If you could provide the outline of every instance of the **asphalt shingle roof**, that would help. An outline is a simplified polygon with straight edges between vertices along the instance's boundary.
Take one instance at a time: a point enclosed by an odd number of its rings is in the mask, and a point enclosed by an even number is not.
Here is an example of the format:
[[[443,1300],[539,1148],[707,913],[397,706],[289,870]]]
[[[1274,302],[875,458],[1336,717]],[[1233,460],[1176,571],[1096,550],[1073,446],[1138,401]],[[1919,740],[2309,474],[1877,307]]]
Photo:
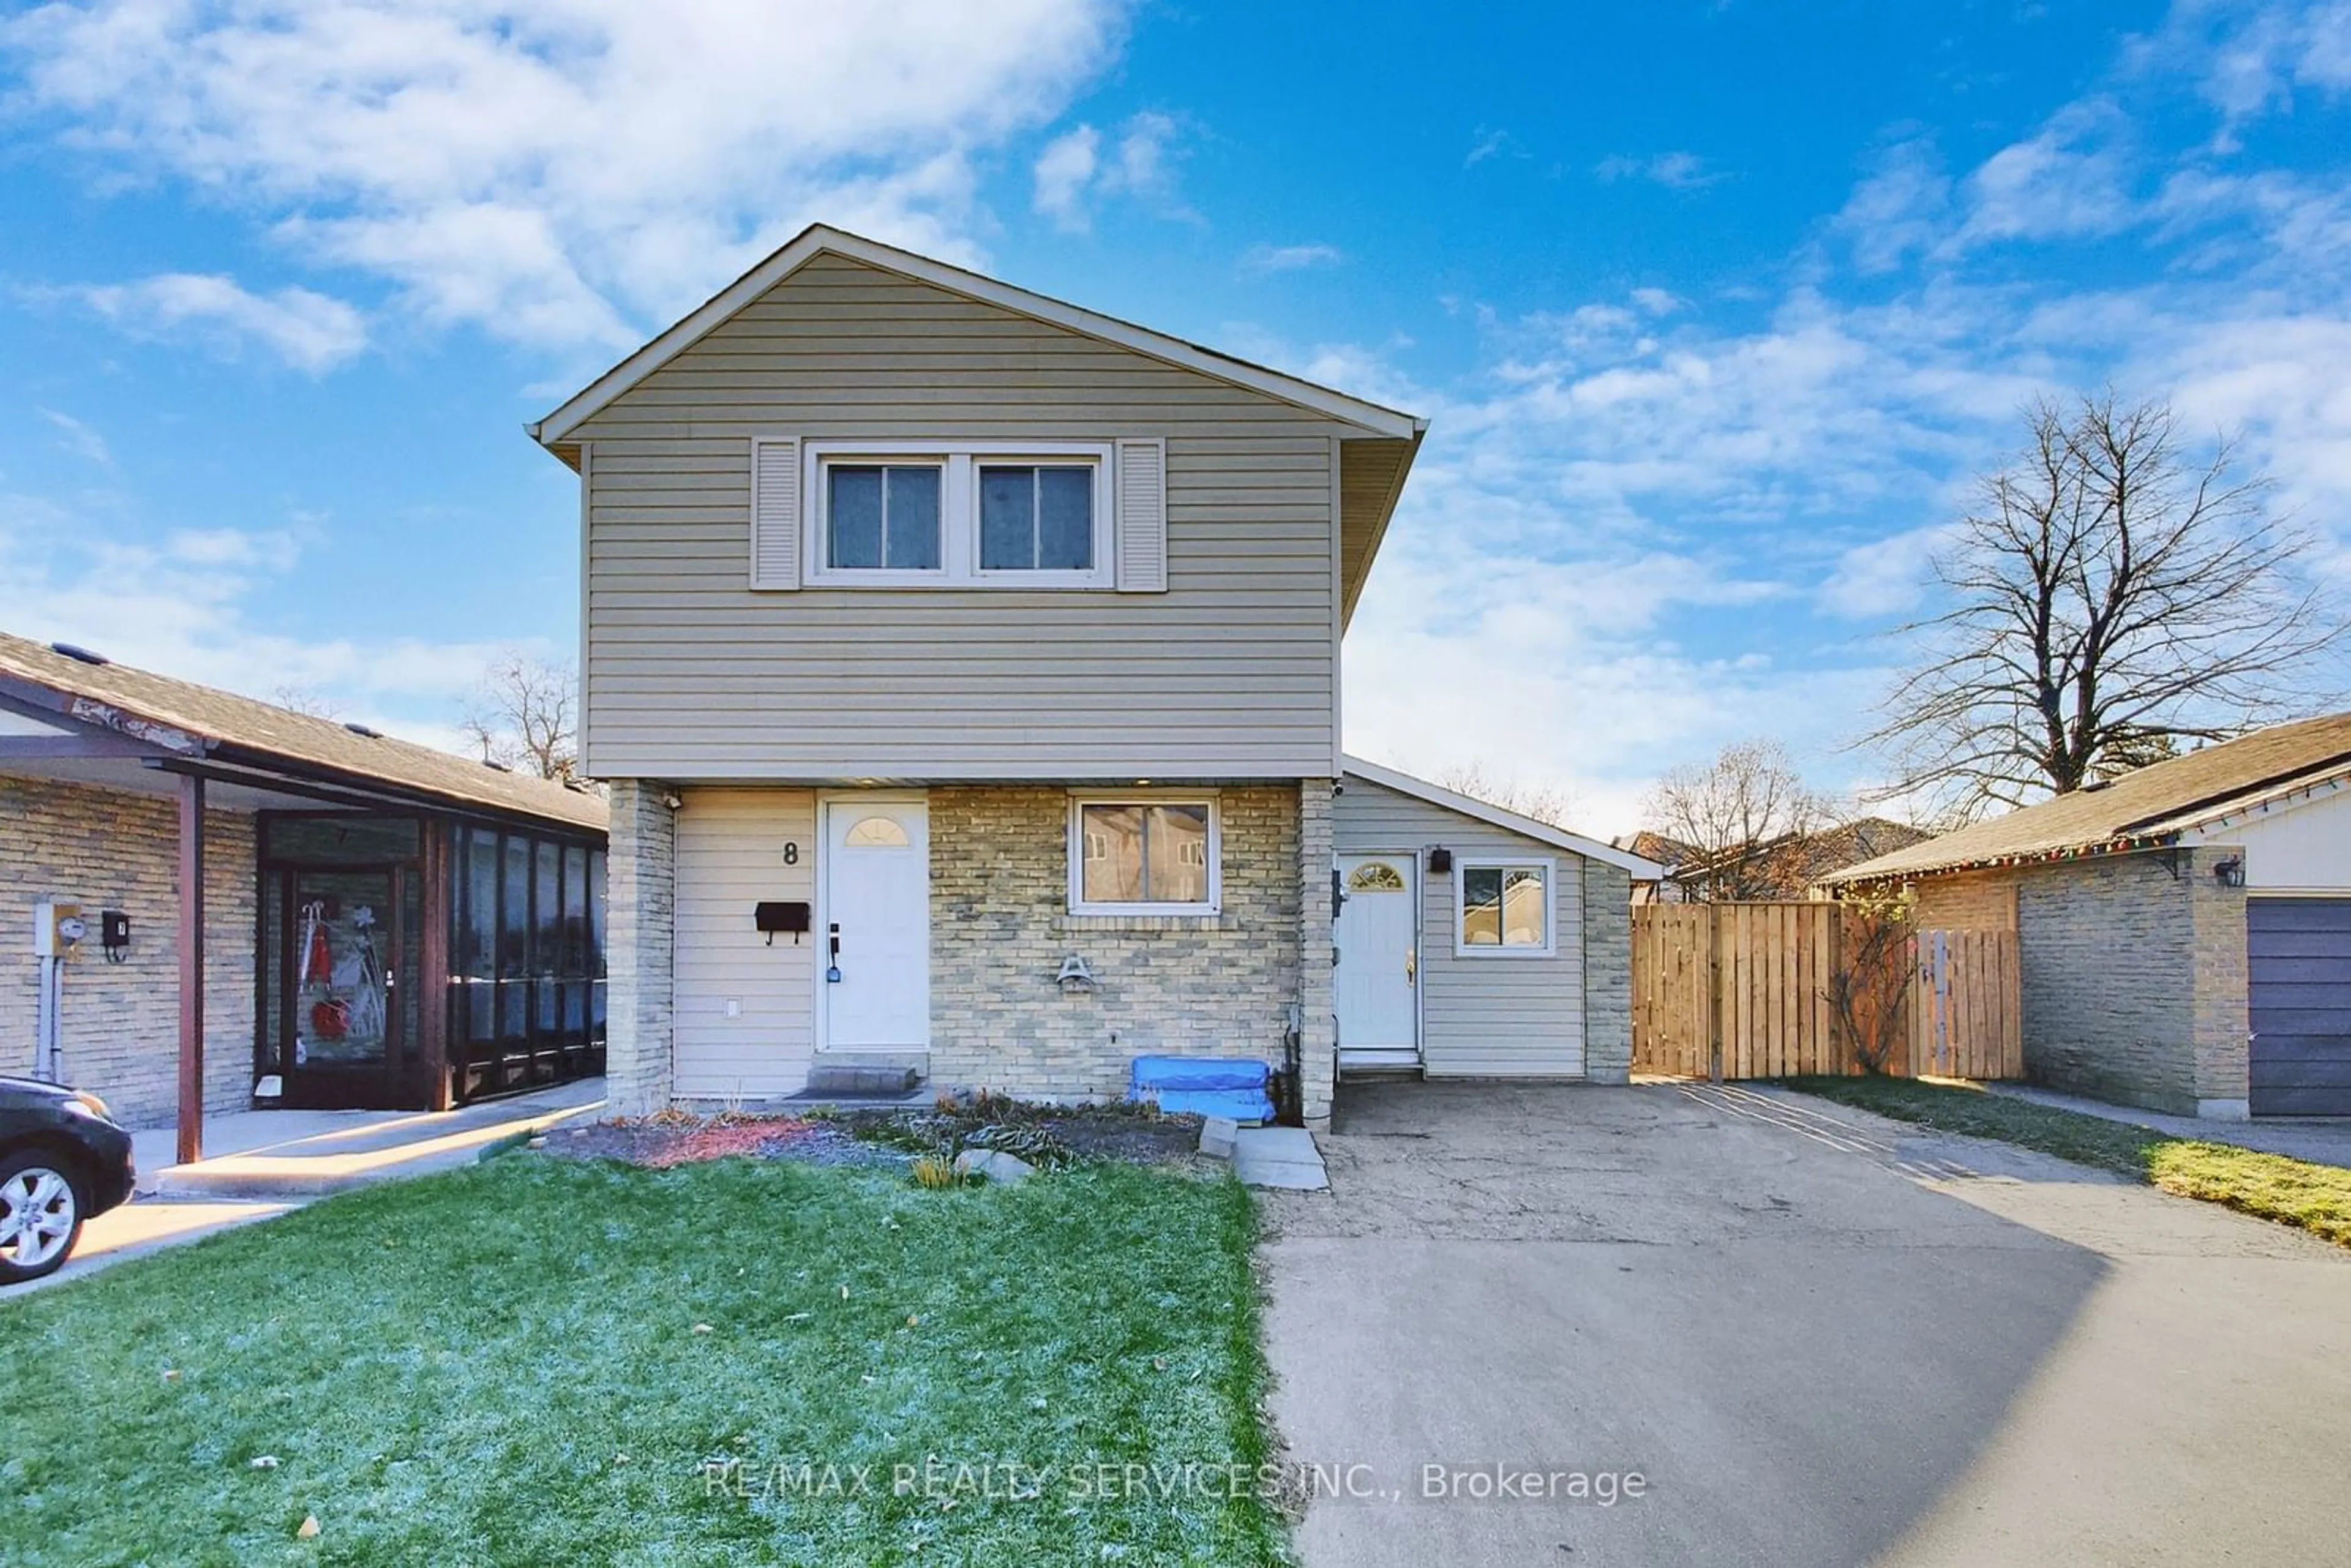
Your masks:
[[[492,768],[474,759],[388,736],[360,734],[337,720],[304,715],[277,706],[115,663],[94,664],[58,653],[49,646],[0,632],[0,677],[47,690],[60,700],[59,712],[136,735],[142,727],[163,727],[246,754],[242,760],[282,763],[381,782],[463,806],[517,813],[599,832],[606,831],[609,811],[601,795],[538,778]]]
[[[1822,880],[1831,883],[1879,881],[2052,857],[2066,852],[2161,843],[2200,822],[2335,773],[2351,771],[2351,712],[2277,726],[2132,771],[2102,787],[2074,791],[1838,871]]]

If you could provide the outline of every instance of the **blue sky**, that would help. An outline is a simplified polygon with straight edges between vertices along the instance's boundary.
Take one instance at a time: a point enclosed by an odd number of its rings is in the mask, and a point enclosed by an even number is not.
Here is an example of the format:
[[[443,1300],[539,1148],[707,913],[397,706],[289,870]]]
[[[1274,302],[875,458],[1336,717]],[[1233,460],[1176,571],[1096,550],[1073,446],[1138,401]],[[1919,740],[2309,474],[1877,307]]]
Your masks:
[[[499,646],[567,652],[576,636],[574,482],[520,426],[811,218],[833,222],[1402,404],[1433,418],[1432,436],[1347,645],[1350,747],[1423,772],[1466,761],[1574,793],[1593,831],[1630,828],[1654,774],[1749,734],[1781,736],[1826,787],[1866,782],[1870,759],[1845,751],[1900,649],[1878,633],[1920,606],[1925,554],[2034,393],[2102,384],[2172,398],[2199,431],[2229,430],[2329,543],[2310,570],[2335,578],[2351,470],[2351,4],[1881,4],[1353,7],[1341,28],[1303,8],[1051,0],[826,6],[458,0],[403,6],[247,2],[12,8],[0,41],[0,625],[259,694],[294,685],[390,729],[447,740],[469,681]]]

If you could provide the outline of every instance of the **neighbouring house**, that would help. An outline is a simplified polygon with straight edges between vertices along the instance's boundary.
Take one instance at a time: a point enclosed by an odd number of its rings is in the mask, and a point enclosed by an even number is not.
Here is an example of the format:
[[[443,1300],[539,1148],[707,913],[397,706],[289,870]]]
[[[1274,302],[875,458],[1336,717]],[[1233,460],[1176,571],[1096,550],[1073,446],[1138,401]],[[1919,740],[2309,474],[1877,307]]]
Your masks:
[[[0,1071],[53,1077],[99,1092],[131,1126],[178,1125],[186,1159],[208,1113],[276,1107],[431,1108],[597,1073],[602,1070],[605,802],[593,791],[527,777],[375,732],[126,666],[85,649],[0,636]]]
[[[1834,892],[1894,884],[1908,888],[1921,928],[2006,928],[2018,932],[2026,1074],[2053,1087],[2171,1112],[2218,1116],[2351,1114],[2351,713],[2283,725],[2164,761],[1845,869],[1824,879]]]
[[[1928,831],[1879,817],[1866,817],[1810,832],[1786,834],[1736,854],[1708,856],[1694,847],[1646,829],[1629,837],[1622,845],[1631,853],[1663,864],[1662,875],[1635,881],[1631,895],[1635,904],[1695,902],[1719,895],[1753,900],[1801,900],[1837,871],[1930,839]],[[1735,870],[1736,891],[1719,892]]]
[[[1394,1051],[1427,1043],[1429,1071],[1626,1074],[1624,873],[1646,862],[1377,773],[1350,781],[1339,729],[1340,644],[1426,428],[1414,416],[901,250],[820,226],[807,231],[533,426],[534,437],[580,475],[583,535],[583,767],[612,791],[611,1094],[618,1108],[783,1099],[864,1069],[1031,1096],[1116,1095],[1137,1055],[1232,1056],[1297,1064],[1296,1100],[1310,1122],[1328,1115],[1341,1032]],[[1357,1000],[1340,977],[1378,966],[1413,983],[1410,1038],[1395,988]],[[1341,850],[1389,857],[1344,903]],[[1371,913],[1399,891],[1413,913],[1371,928]],[[1517,1034],[1469,1050],[1461,1031],[1489,1025]],[[1383,820],[1373,802],[1386,792],[1409,806]],[[1356,940],[1378,959],[1333,961]]]

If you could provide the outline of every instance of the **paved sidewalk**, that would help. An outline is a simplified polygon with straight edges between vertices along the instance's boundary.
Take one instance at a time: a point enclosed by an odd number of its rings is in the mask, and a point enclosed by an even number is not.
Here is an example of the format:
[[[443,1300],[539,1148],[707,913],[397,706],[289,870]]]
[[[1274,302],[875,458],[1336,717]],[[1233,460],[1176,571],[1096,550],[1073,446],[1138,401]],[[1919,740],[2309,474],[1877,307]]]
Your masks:
[[[2224,1121],[2171,1114],[2112,1103],[2025,1084],[1993,1082],[1982,1085],[1989,1092],[2056,1108],[2149,1128],[2173,1135],[2280,1155],[2315,1163],[2351,1167],[2351,1118],[2266,1119],[2253,1122]]]
[[[190,1242],[216,1232],[280,1215],[300,1206],[300,1200],[179,1200],[143,1196],[86,1222],[81,1237],[66,1266],[44,1280],[0,1289],[0,1302],[66,1282],[131,1258]]]
[[[320,1196],[375,1181],[421,1175],[469,1163],[487,1145],[519,1132],[536,1132],[560,1121],[596,1115],[603,1107],[603,1081],[591,1079],[442,1113],[256,1111],[206,1119],[206,1158],[190,1166],[171,1165],[175,1135],[170,1127],[135,1133],[141,1191],[173,1197],[276,1198]]]

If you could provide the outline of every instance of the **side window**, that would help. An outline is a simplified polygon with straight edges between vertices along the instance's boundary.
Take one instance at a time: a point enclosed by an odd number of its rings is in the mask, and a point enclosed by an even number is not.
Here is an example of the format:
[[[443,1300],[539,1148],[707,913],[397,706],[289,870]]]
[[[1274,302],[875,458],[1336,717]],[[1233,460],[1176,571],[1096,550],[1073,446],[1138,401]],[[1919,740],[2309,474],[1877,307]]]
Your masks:
[[[1554,868],[1549,862],[1463,861],[1458,863],[1458,921],[1456,950],[1465,956],[1545,956],[1554,951],[1551,887]]]

